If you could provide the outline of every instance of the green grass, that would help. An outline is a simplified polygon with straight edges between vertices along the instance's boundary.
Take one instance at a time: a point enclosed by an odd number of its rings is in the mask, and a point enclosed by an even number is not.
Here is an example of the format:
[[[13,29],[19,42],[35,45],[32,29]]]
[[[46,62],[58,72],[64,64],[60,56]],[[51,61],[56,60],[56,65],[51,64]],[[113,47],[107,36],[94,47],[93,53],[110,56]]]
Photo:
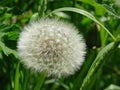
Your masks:
[[[0,3],[0,81],[0,90],[116,90],[114,89],[120,90],[120,64],[119,66],[120,60],[120,49],[119,45],[120,41],[119,35],[120,37],[120,7],[116,5],[115,1],[109,0],[72,0],[22,0],[24,1],[18,0],[1,0]],[[22,63],[20,63],[20,59],[17,52],[17,42],[19,35],[22,30],[22,28],[30,22],[43,18],[41,17],[57,18],[74,24],[79,30],[79,32],[83,34],[85,40],[87,45],[87,53],[85,59],[85,61],[82,66],[80,70],[75,73],[75,74],[65,78],[64,77],[59,79],[48,77],[48,79],[44,73],[35,74],[32,70],[26,69]]]

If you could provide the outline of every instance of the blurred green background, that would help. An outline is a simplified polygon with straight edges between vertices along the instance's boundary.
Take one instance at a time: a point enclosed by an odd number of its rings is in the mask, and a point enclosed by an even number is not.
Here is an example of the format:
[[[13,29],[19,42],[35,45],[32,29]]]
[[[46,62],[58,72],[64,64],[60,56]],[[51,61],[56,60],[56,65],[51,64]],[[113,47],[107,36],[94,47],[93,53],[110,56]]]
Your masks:
[[[19,35],[25,25],[28,24],[31,19],[32,16],[33,20],[36,13],[40,13],[41,8],[45,7],[44,12],[44,16],[56,9],[66,7],[72,7],[84,10],[90,13],[95,16],[97,20],[101,22],[112,34],[115,38],[116,37],[120,35],[120,0],[47,0],[46,4],[40,3],[45,1],[44,0],[0,0],[0,90],[35,90],[34,88],[37,82],[39,82],[39,74],[37,75],[33,72],[30,70],[25,69],[23,65],[20,63],[19,65],[19,60],[17,52],[17,41],[19,37]],[[41,90],[79,90],[88,71],[100,50],[113,41],[106,31],[97,24],[90,19],[82,15],[72,12],[56,12],[49,16],[49,17],[53,17],[65,20],[74,24],[78,29],[80,33],[82,33],[85,39],[87,46],[87,54],[85,59],[86,59],[80,70],[78,71],[73,75],[66,78],[64,78],[57,80],[53,78],[46,78],[42,86]],[[85,90],[120,90],[120,47],[117,47],[111,55],[107,57],[103,65],[98,67],[101,67],[94,73]]]

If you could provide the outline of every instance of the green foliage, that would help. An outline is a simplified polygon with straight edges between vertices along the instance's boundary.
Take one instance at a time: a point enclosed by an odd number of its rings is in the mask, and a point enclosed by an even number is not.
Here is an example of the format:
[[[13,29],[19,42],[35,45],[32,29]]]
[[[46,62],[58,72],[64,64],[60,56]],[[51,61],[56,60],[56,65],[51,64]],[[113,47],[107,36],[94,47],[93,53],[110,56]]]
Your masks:
[[[116,85],[112,85],[112,84],[105,89],[103,90],[120,90],[120,87]]]
[[[15,84],[14,89],[15,90],[19,90],[20,89],[19,84],[19,70],[20,64],[19,62],[16,68],[15,77],[15,81],[14,86]]]
[[[120,60],[119,61],[120,53],[120,45],[119,47],[120,40],[119,35],[120,37],[120,7],[116,4],[116,0],[60,0],[22,0],[24,1],[18,0],[1,0],[0,3],[0,81],[0,90],[56,90],[120,90],[120,64],[119,66]],[[85,58],[86,59],[80,70],[73,75],[66,78],[57,79],[49,78],[45,78],[46,75],[44,73],[36,74],[30,70],[26,69],[20,62],[20,58],[17,52],[17,41],[19,37],[20,32],[21,32],[23,27],[30,22],[31,22],[39,19],[43,17],[58,18],[72,23],[76,25],[76,26],[83,35],[85,39],[87,46],[87,54]]]
[[[61,11],[70,11],[78,13],[83,15],[89,18],[98,24],[105,30],[106,30],[107,33],[111,36],[114,41],[115,39],[115,38],[109,31],[106,27],[103,27],[105,26],[101,24],[93,15],[88,12],[85,11],[85,10],[74,8],[68,7],[64,7],[66,8],[61,8],[57,9],[52,12],[53,13]]]
[[[81,90],[85,90],[86,87],[88,87],[87,84],[88,83],[92,80],[90,80],[91,78],[94,74],[93,73],[97,72],[97,69],[99,72],[99,68],[101,68],[103,64],[104,66],[105,60],[109,60],[108,59],[111,55],[112,53],[113,55],[113,52],[118,46],[120,42],[120,38],[117,39],[119,40],[115,40],[117,41],[113,43],[113,42],[109,44],[100,51],[94,61],[90,68],[86,77],[84,80],[84,81],[80,89]]]

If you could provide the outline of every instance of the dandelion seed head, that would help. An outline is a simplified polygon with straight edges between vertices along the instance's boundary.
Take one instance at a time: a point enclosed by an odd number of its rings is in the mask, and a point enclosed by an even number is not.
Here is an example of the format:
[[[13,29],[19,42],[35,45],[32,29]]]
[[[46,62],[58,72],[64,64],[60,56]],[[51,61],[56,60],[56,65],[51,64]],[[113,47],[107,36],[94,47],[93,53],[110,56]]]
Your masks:
[[[41,20],[34,22],[31,23],[24,27],[23,31],[21,32],[20,37],[18,41],[18,52],[22,62],[26,67],[38,72],[46,72],[48,76],[54,76],[59,78],[63,76],[66,76],[74,74],[80,67],[84,61],[85,51],[85,46],[86,46],[84,41],[82,35],[78,34],[76,27],[71,24],[65,22],[60,20],[54,19],[41,19]]]

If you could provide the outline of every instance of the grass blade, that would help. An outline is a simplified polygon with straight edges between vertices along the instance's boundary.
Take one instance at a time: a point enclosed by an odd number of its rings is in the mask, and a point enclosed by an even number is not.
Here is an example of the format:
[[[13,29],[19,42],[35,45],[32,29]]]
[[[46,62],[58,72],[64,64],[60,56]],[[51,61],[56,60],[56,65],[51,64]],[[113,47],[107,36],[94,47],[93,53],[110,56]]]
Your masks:
[[[120,38],[119,37],[116,41],[109,44],[100,51],[97,56],[90,68],[87,75],[84,80],[80,89],[81,90],[87,90],[85,88],[89,82],[90,82],[91,78],[95,72],[97,70],[99,70],[97,69],[103,65],[105,61],[103,61],[105,57],[110,57],[112,53],[112,51],[114,51],[118,46],[120,42]],[[108,60],[107,58],[106,60]]]
[[[15,58],[19,59],[19,57],[16,51],[11,49],[6,46],[5,45],[1,40],[0,42],[0,46],[2,49],[5,55],[8,56],[9,54],[13,54],[15,57]]]
[[[50,14],[62,11],[70,11],[78,13],[83,15],[89,18],[101,26],[111,37],[115,42],[115,38],[107,28],[100,22],[90,13],[84,10],[76,8],[68,7],[63,7],[65,8],[60,8],[53,11],[49,14],[50,16]]]
[[[14,90],[19,90],[19,73],[20,61],[17,65],[15,76],[15,81],[14,86]]]
[[[44,73],[41,73],[39,78],[38,79],[37,83],[34,89],[35,90],[40,90],[43,84],[46,77],[46,73],[42,72]]]

